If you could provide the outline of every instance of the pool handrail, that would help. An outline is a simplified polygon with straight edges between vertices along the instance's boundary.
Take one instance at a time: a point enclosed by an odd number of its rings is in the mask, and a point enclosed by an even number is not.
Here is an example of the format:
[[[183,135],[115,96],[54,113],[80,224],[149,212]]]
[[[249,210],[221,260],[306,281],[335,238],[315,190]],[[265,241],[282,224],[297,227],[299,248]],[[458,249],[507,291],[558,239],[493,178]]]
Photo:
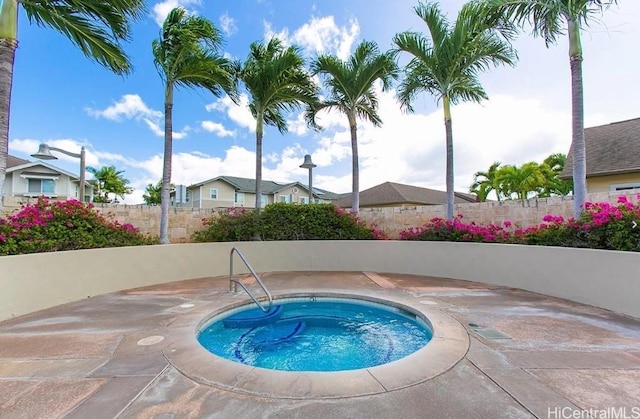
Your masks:
[[[271,294],[262,281],[259,276],[254,270],[240,250],[236,247],[233,247],[230,252],[230,271],[229,275],[230,285],[230,292],[237,293],[237,285],[239,285],[248,295],[251,299],[260,309],[262,311],[266,313],[271,310],[273,303],[272,295]],[[237,278],[233,278],[233,258],[234,252],[237,254],[255,279],[266,295],[267,299],[267,303],[266,307],[256,298],[241,280]]]

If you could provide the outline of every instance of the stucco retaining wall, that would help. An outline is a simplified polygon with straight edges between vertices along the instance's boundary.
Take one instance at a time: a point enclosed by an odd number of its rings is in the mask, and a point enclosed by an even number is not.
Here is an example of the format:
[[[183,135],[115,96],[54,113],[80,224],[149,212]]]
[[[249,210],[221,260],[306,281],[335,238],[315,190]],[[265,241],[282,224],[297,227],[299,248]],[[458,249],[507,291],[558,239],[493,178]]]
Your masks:
[[[125,289],[186,279],[227,275],[229,267],[229,252],[233,246],[239,247],[258,272],[293,271],[370,271],[425,275],[474,281],[523,289],[600,307],[640,319],[640,281],[638,277],[640,258],[639,253],[565,248],[469,243],[377,241],[299,241],[295,242],[255,242],[166,245],[86,250],[0,257],[0,320],[80,299]],[[240,273],[242,264],[238,261],[235,265]],[[91,269],[86,267],[90,259]]]

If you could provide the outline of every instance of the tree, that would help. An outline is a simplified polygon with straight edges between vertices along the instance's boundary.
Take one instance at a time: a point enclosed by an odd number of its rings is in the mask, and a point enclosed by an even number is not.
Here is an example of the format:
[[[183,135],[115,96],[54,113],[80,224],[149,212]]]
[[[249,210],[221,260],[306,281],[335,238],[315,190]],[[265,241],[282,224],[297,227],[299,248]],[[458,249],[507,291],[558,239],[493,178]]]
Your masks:
[[[152,44],[155,65],[165,85],[164,102],[164,153],[161,200],[160,241],[164,244],[169,244],[168,231],[172,149],[172,115],[174,87],[205,88],[218,97],[225,93],[235,101],[237,100],[236,83],[234,74],[235,64],[218,53],[222,43],[222,38],[218,29],[207,18],[189,14],[184,8],[174,8],[165,19],[159,38],[154,40]]]
[[[485,202],[490,192],[494,191],[499,202],[502,194],[499,182],[498,184],[497,174],[500,167],[501,163],[496,161],[489,168],[486,172],[482,171],[476,172],[474,175],[474,181],[469,190],[470,194],[476,194],[480,202]]]
[[[260,212],[262,191],[262,144],[264,133],[264,124],[274,126],[284,135],[288,130],[285,113],[297,110],[306,105],[311,104],[317,101],[318,89],[305,68],[305,63],[299,48],[295,46],[285,47],[278,38],[272,38],[266,45],[261,42],[255,42],[250,45],[250,52],[246,60],[239,70],[239,78],[243,83],[250,96],[249,106],[253,116],[256,120],[256,172],[255,203],[256,213]]]
[[[412,112],[411,102],[420,92],[426,92],[435,96],[443,104],[446,141],[446,169],[447,219],[453,219],[454,189],[453,145],[451,106],[461,101],[471,101],[478,102],[488,98],[478,79],[480,72],[502,64],[513,65],[518,57],[508,41],[513,33],[512,27],[502,19],[500,15],[487,9],[477,2],[470,2],[464,5],[459,12],[455,24],[451,27],[437,3],[420,3],[413,9],[428,27],[429,38],[418,32],[404,32],[396,35],[393,39],[399,51],[404,51],[413,56],[405,68],[406,74],[398,89],[398,97],[403,108]]]
[[[8,148],[10,104],[15,53],[18,44],[17,29],[19,5],[23,8],[30,23],[52,28],[63,34],[88,57],[119,75],[131,73],[132,67],[121,45],[121,41],[128,40],[130,36],[129,19],[136,19],[144,16],[144,0],[70,0],[46,1],[2,0],[0,8],[0,211],[2,207],[2,200],[6,171]]]
[[[162,179],[155,184],[156,185],[149,183],[145,189],[145,193],[143,195],[143,199],[146,205],[156,205],[161,204]]]
[[[357,213],[359,209],[359,174],[357,132],[357,119],[362,118],[369,121],[375,126],[380,126],[382,121],[377,112],[378,102],[374,86],[379,79],[382,83],[383,91],[391,88],[392,80],[397,79],[399,74],[394,52],[380,53],[378,47],[374,42],[364,41],[356,48],[354,54],[345,62],[332,55],[321,55],[314,60],[311,65],[312,74],[322,76],[324,80],[324,86],[328,91],[328,97],[324,100],[309,108],[306,116],[311,125],[317,126],[315,119],[318,112],[322,110],[336,110],[343,113],[347,116],[350,129],[352,153],[352,213]]]
[[[545,184],[539,196],[542,197],[547,197],[557,195],[564,196],[570,194],[573,190],[573,184],[572,180],[565,180],[560,178],[566,162],[567,156],[562,153],[555,153],[547,157],[541,166],[541,168],[546,178]]]
[[[617,0],[485,0],[490,6],[521,27],[531,23],[533,27],[532,34],[543,38],[547,46],[555,44],[559,35],[568,34],[569,42],[569,57],[571,76],[572,129],[572,142],[571,146],[573,159],[574,211],[574,217],[578,218],[583,208],[586,197],[586,154],[584,134],[584,111],[582,67],[583,56],[580,33],[583,25],[588,25],[590,18],[597,13],[603,13],[611,4],[617,4]]]
[[[132,188],[126,186],[131,182],[123,176],[124,170],[118,170],[113,166],[103,166],[100,170],[92,167],[87,167],[87,171],[93,174],[96,182],[97,192],[94,196],[94,202],[109,203],[114,202],[118,202],[117,197],[124,199],[124,195],[132,193]],[[109,193],[114,194],[114,200],[109,197]]]
[[[541,166],[535,162],[528,162],[521,166],[509,165],[504,166],[499,169],[496,174],[496,178],[502,192],[507,199],[512,199],[515,194],[516,199],[525,200],[537,195],[541,190],[545,183],[546,179],[541,170]],[[536,195],[531,195],[533,193]]]

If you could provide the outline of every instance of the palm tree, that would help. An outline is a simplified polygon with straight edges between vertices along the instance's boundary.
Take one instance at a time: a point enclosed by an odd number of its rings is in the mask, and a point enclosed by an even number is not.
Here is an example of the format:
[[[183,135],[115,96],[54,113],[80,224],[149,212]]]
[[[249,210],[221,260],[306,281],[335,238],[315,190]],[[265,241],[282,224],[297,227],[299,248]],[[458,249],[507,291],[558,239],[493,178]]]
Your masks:
[[[291,46],[286,48],[278,38],[272,38],[266,45],[261,42],[255,42],[250,45],[250,52],[246,60],[239,70],[239,78],[244,84],[250,96],[249,106],[253,116],[256,120],[256,170],[255,203],[256,213],[259,213],[262,199],[262,144],[264,133],[264,124],[274,126],[282,133],[286,133],[288,129],[285,113],[299,109],[317,101],[318,89],[305,68],[305,63],[299,47]]]
[[[184,8],[174,8],[165,19],[159,38],[154,40],[152,44],[155,65],[165,85],[164,106],[165,123],[164,130],[164,153],[161,200],[160,242],[164,244],[169,243],[168,227],[171,174],[172,144],[172,115],[174,87],[205,88],[218,97],[225,93],[235,101],[237,99],[234,63],[219,54],[219,50],[222,44],[222,38],[218,29],[207,18],[189,14]]]
[[[484,0],[504,16],[520,26],[524,26],[529,23],[533,24],[533,35],[543,37],[547,46],[556,42],[558,36],[567,33],[569,40],[569,56],[571,76],[572,128],[572,142],[571,146],[573,159],[574,211],[574,217],[578,217],[582,210],[586,199],[586,157],[584,133],[584,115],[582,69],[583,56],[580,33],[583,25],[588,25],[589,20],[595,13],[601,13],[612,4],[618,4],[616,0]]]
[[[501,162],[495,161],[486,172],[482,171],[476,172],[474,175],[474,181],[469,190],[471,194],[476,194],[480,202],[485,202],[490,192],[493,191],[496,193],[497,199],[500,202],[502,193],[496,176],[498,172]]]
[[[323,76],[325,87],[328,91],[328,98],[308,109],[307,119],[312,125],[317,126],[315,119],[318,112],[324,109],[335,110],[344,113],[347,117],[350,129],[352,153],[352,213],[357,213],[359,209],[359,174],[357,132],[357,118],[362,118],[371,122],[376,126],[380,126],[382,121],[377,112],[378,102],[374,86],[379,79],[382,83],[383,91],[391,88],[392,80],[398,79],[399,71],[395,59],[395,52],[380,53],[378,47],[374,42],[364,41],[356,48],[354,54],[345,62],[332,55],[321,55],[312,62],[311,69],[313,74]]]
[[[546,179],[541,170],[541,166],[535,162],[528,162],[519,167],[514,165],[507,165],[500,168],[496,175],[496,179],[505,196],[510,200],[515,193],[516,199],[525,200],[532,197],[531,193],[539,194],[545,183]]]
[[[91,167],[87,167],[86,170],[94,175],[97,188],[97,192],[94,198],[94,202],[110,203],[114,200],[109,199],[109,194],[114,193],[116,203],[117,201],[117,196],[124,200],[124,195],[132,193],[132,188],[127,186],[131,182],[123,176],[124,170],[118,170],[113,166],[103,166],[102,168],[98,169]]]
[[[513,65],[518,57],[507,40],[513,35],[512,27],[496,13],[486,9],[477,2],[470,2],[464,5],[459,12],[455,24],[451,27],[437,3],[420,3],[413,9],[428,27],[429,37],[417,32],[405,32],[395,35],[394,41],[399,51],[405,51],[413,56],[406,66],[406,75],[398,90],[398,97],[403,108],[412,112],[411,102],[420,92],[426,92],[435,96],[443,104],[446,139],[446,167],[447,219],[453,219],[454,189],[453,142],[451,107],[461,101],[471,101],[478,102],[488,98],[478,79],[480,72],[502,64]]]
[[[11,94],[15,53],[18,44],[17,29],[19,5],[23,8],[30,23],[52,28],[65,35],[87,56],[117,74],[129,74],[132,69],[128,58],[121,47],[121,41],[129,39],[130,33],[129,19],[136,19],[144,16],[144,0],[45,0],[39,1],[3,0],[0,9],[0,211],[2,207],[2,200],[6,171],[8,148],[10,102]]]
[[[546,181],[542,191],[539,196],[542,197],[549,197],[555,195],[565,196],[571,193],[573,189],[573,184],[572,180],[561,179],[560,177],[564,169],[567,157],[564,153],[555,153],[548,156],[543,162],[541,169],[546,178]]]

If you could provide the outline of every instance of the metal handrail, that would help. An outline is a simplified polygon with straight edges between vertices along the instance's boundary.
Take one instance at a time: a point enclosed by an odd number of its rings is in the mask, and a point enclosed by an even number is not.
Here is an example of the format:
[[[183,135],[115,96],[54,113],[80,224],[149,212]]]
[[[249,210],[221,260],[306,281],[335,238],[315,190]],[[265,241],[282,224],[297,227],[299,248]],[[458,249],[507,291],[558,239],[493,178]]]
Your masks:
[[[230,292],[237,293],[237,285],[240,285],[243,290],[248,294],[251,299],[260,309],[262,311],[266,313],[270,311],[273,304],[273,300],[271,294],[263,283],[258,275],[251,266],[242,253],[237,247],[233,247],[230,252],[230,273],[229,277],[230,283]],[[239,279],[233,277],[233,257],[234,251],[238,255],[250,272],[264,292],[266,294],[268,303],[266,307],[256,299],[254,295],[250,291]]]

